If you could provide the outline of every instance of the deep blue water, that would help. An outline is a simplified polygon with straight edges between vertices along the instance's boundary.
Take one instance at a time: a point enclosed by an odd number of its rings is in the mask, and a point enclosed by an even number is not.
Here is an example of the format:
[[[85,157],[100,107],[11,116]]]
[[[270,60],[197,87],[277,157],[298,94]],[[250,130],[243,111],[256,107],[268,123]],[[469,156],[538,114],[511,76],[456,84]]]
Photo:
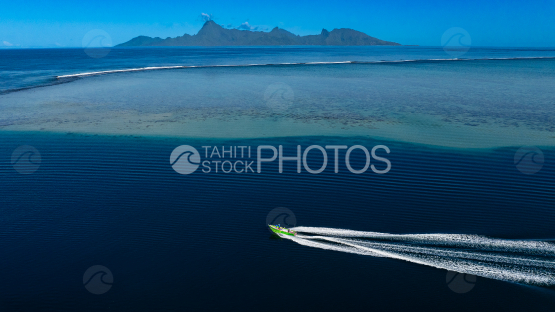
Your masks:
[[[223,141],[165,138],[118,137],[24,133],[3,133],[0,148],[0,241],[2,277],[0,284],[0,309],[4,311],[134,311],[221,310],[343,310],[348,311],[425,309],[432,311],[524,311],[552,311],[555,306],[555,290],[477,277],[474,289],[462,294],[452,292],[446,283],[447,271],[393,259],[363,256],[302,246],[291,241],[272,237],[265,226],[267,214],[276,207],[286,207],[294,213],[297,225],[325,227],[392,233],[460,233],[485,235],[500,238],[552,238],[555,212],[554,149],[542,147],[546,161],[540,171],[532,175],[521,174],[514,165],[515,147],[486,150],[455,150],[364,138],[311,137]],[[382,143],[390,148],[391,171],[381,176],[370,171],[359,175],[349,173],[341,161],[337,175],[329,168],[320,174],[296,173],[294,161],[284,162],[284,172],[280,174],[276,162],[265,165],[263,174],[209,173],[177,174],[167,161],[173,149],[184,144],[192,145],[202,152],[202,146],[228,145],[284,145],[286,155],[294,155],[296,145],[360,144],[369,148]],[[92,295],[83,286],[83,273],[92,265],[104,265],[113,273],[113,288],[101,295]],[[41,154],[41,165],[35,173],[26,175],[18,173],[10,162],[12,151],[22,144],[34,146]],[[362,154],[352,154],[353,168],[362,168]],[[316,169],[322,158],[313,157],[308,164]]]

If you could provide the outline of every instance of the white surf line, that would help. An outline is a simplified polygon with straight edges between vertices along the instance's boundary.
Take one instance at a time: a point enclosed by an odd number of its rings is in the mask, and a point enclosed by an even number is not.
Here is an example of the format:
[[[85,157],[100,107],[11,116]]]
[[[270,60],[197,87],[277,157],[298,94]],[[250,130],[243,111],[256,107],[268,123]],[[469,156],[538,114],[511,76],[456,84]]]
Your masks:
[[[472,262],[464,259],[442,259],[435,255],[419,255],[413,256],[400,254],[399,252],[386,251],[375,248],[367,247],[347,242],[343,239],[323,236],[311,237],[295,237],[282,235],[282,237],[292,240],[302,245],[365,255],[369,255],[376,254],[380,256],[401,260],[456,272],[475,275],[490,278],[512,282],[548,286],[555,285],[555,277],[552,272],[537,270],[531,270],[527,267],[521,268],[508,268],[501,266],[490,265]],[[317,239],[326,240],[338,244],[349,246],[352,249],[343,249],[338,246],[322,246],[327,244],[313,242],[312,239]]]
[[[91,72],[76,74],[75,74],[56,76],[57,79],[88,76],[105,74],[116,73],[125,72],[142,71],[151,70],[168,69],[185,68],[185,66],[164,66],[162,67],[151,67],[135,68],[131,69],[111,70],[105,71]],[[195,67],[193,66],[187,66],[190,67]]]
[[[309,62],[287,63],[249,64],[240,64],[232,65],[234,64],[225,65],[227,64],[217,65],[185,65],[167,66],[147,67],[102,71],[81,73],[56,76],[56,79],[75,78],[107,74],[153,70],[174,69],[199,68],[224,67],[240,67],[263,66],[297,65],[319,65],[342,64],[364,64],[387,63],[417,62],[420,61],[461,61],[484,60],[493,60],[542,59],[551,59],[555,57],[524,57],[520,58],[487,58],[465,59],[452,58],[450,59],[424,59],[402,60],[392,60],[370,61],[346,61],[324,62]]]
[[[184,65],[170,66],[148,67],[134,68],[130,69],[110,70],[104,71],[90,72],[75,74],[70,74],[66,75],[56,76],[56,79],[71,78],[90,76],[124,72],[145,71],[151,70],[174,69],[197,68],[227,67],[240,67],[263,66],[268,66],[291,65],[308,65],[331,64],[347,64],[352,62],[350,61],[342,61],[340,62],[318,62],[296,63],[281,63],[259,64],[238,64],[236,65],[232,64],[210,65]]]

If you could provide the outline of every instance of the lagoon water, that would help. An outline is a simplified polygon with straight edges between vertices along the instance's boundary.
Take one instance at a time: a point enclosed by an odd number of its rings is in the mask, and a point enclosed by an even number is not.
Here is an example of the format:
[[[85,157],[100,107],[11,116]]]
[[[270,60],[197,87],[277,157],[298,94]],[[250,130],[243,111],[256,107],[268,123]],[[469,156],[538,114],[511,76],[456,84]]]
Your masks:
[[[555,57],[555,48],[497,48],[479,47],[465,48],[461,50],[438,47],[332,47],[291,46],[287,47],[168,47],[99,49],[99,51],[78,49],[0,49],[0,92],[46,84],[56,83],[55,76],[75,74],[86,72],[136,68],[142,67],[192,65],[225,65],[270,64],[303,62],[384,61],[446,59],[460,58],[467,59],[515,58],[526,57]]]
[[[8,311],[191,310],[384,310],[425,308],[432,311],[503,310],[552,311],[555,306],[555,243],[555,187],[554,108],[555,60],[547,58],[555,53],[548,49],[470,49],[464,58],[513,58],[509,60],[436,61],[453,57],[440,48],[409,47],[391,48],[288,48],[158,49],[114,49],[103,59],[91,59],[81,50],[1,50],[0,140],[0,268],[0,309]],[[187,176],[176,173],[168,161],[174,147],[191,144],[206,159],[202,146],[284,146],[284,155],[295,155],[297,145],[387,146],[391,153],[377,152],[392,162],[390,172],[352,174],[341,160],[336,174],[331,160],[321,174],[297,173],[295,161],[284,161],[284,173],[279,173],[277,160],[263,165],[262,173],[195,172]],[[402,60],[418,62],[197,68],[111,74],[59,82],[54,76],[101,70],[170,65],[196,65],[344,61]],[[40,151],[40,165],[32,172],[12,163],[12,152],[24,144]],[[303,231],[298,241],[274,238],[266,228],[267,216]],[[96,264],[108,268],[114,280],[82,280],[86,270]],[[364,153],[353,152],[350,163],[356,169],[364,167]],[[318,169],[323,160],[316,151],[312,153],[307,166]],[[381,171],[386,163],[370,160]],[[94,295],[90,290],[107,290],[104,294]]]

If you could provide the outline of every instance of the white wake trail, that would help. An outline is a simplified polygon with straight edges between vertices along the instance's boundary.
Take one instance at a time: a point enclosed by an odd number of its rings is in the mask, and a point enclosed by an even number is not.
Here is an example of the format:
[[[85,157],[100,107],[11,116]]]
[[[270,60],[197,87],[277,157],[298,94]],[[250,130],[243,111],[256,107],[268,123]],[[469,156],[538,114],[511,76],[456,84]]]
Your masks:
[[[310,227],[296,227],[291,229],[298,232],[297,236],[282,235],[282,237],[303,245],[311,247],[377,257],[386,257],[461,273],[474,275],[506,281],[532,285],[547,286],[555,286],[555,245],[549,242],[535,241],[504,240],[475,235],[447,234],[395,234],[372,232],[366,232],[341,229]]]
[[[487,249],[493,251],[519,251],[543,255],[551,255],[555,256],[555,244],[542,241],[518,240],[495,239],[477,235],[461,234],[395,234],[349,230],[319,227],[295,227],[292,230],[302,233],[317,234],[328,236],[343,237],[353,237],[384,240],[401,241],[417,243],[440,245],[454,245],[458,247]]]

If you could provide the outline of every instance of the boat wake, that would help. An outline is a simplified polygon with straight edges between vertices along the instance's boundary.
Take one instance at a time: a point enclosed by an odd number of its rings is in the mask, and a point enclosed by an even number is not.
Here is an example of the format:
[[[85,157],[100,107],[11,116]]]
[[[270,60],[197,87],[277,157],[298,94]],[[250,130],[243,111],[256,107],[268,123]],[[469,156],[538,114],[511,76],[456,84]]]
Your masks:
[[[452,271],[506,281],[539,286],[555,286],[555,244],[543,241],[497,239],[474,235],[450,234],[394,234],[314,227],[296,227],[291,229],[298,232],[297,236],[282,236],[302,245],[312,247],[370,256],[392,258]]]

